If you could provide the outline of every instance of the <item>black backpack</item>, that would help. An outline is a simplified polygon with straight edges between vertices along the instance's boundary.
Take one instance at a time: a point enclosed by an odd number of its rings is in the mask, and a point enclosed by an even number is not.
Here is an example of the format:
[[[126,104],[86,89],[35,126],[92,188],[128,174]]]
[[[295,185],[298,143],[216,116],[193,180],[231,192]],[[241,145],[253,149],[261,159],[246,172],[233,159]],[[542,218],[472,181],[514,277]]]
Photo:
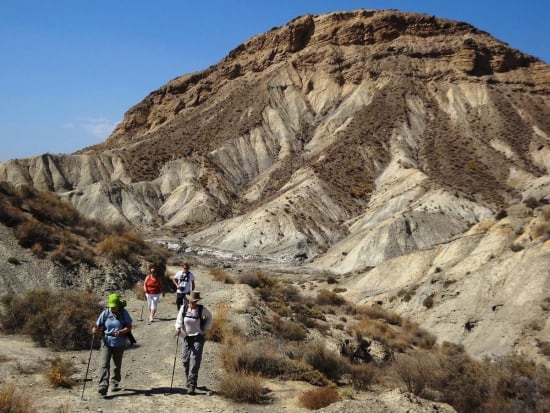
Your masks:
[[[137,341],[133,335],[131,331],[125,334],[126,338],[128,341],[128,346],[132,346],[137,343]],[[119,318],[119,315],[113,313],[113,314],[118,321],[122,323],[122,328],[126,327],[126,323],[124,319],[124,317]],[[109,311],[109,308],[105,308],[103,311],[105,314],[104,318],[108,316],[107,312]],[[105,326],[102,326],[103,330],[105,330]],[[126,303],[124,300],[124,304],[123,307],[124,307]],[[122,315],[122,312],[118,314]]]
[[[206,320],[204,320],[202,316],[203,314],[203,310],[204,306],[200,304],[196,307],[198,307],[199,318],[200,322],[200,327],[202,331],[203,328]],[[187,313],[188,307],[188,303],[185,303],[183,311],[183,318],[185,318],[185,314]],[[193,318],[195,317],[191,317],[189,318]]]

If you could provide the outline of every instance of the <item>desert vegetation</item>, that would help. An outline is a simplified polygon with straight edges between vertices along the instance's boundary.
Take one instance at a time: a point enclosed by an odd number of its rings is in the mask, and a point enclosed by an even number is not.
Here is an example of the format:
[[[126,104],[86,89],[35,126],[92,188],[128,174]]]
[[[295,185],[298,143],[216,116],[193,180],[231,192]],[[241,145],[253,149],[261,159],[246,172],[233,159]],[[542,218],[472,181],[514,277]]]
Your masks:
[[[67,291],[54,292],[47,290],[30,290],[21,295],[6,294],[0,297],[1,306],[0,317],[0,329],[7,334],[22,334],[30,336],[38,345],[56,350],[77,350],[90,348],[91,330],[98,315],[102,309],[99,298],[94,293]]]
[[[41,192],[30,186],[22,185],[16,186],[6,182],[0,182],[0,223],[11,228],[21,247],[30,249],[39,258],[48,258],[61,265],[69,267],[84,264],[95,266],[99,257],[114,260],[136,261],[140,257],[150,261],[157,256],[167,254],[159,248],[152,247],[146,243],[141,235],[123,225],[104,225],[94,220],[87,219],[81,216],[72,205],[51,192]],[[18,257],[12,257],[10,262],[15,263]]]
[[[263,318],[263,336],[258,338],[246,338],[229,327],[224,327],[225,334],[217,336],[222,345],[220,357],[225,370],[224,377],[220,382],[221,392],[225,397],[238,402],[263,403],[268,401],[267,395],[262,392],[262,377],[304,381],[317,387],[300,396],[300,405],[310,409],[318,409],[345,397],[353,397],[348,389],[358,392],[370,390],[374,387],[401,387],[425,399],[448,403],[459,412],[501,412],[546,411],[550,406],[550,370],[518,355],[478,360],[467,354],[462,346],[446,342],[438,344],[435,337],[411,321],[377,306],[353,306],[332,290],[321,289],[313,296],[306,297],[293,287],[261,270],[241,272],[232,282],[244,283],[253,288],[259,299],[272,311]],[[330,347],[329,342],[341,342],[340,348]],[[375,345],[382,349],[382,355],[372,351]],[[222,324],[230,323],[231,319],[223,318]],[[338,320],[345,326],[338,327]]]

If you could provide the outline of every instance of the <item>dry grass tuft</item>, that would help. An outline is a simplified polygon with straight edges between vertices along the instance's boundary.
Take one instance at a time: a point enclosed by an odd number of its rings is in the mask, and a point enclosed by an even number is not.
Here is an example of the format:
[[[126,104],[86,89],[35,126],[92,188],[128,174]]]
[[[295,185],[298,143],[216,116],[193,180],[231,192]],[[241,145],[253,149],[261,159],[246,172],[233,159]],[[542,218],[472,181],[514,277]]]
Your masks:
[[[346,359],[344,359],[338,355],[328,350],[323,342],[319,341],[313,341],[315,342],[308,343],[305,348],[302,357],[308,364],[331,380],[337,380],[345,373],[350,372],[350,366]]]
[[[208,339],[215,342],[223,342],[224,340],[232,331],[228,318],[230,307],[229,303],[218,303],[215,308],[212,324],[212,328],[208,333]]]
[[[56,359],[51,360],[50,365],[47,369],[45,375],[52,387],[56,388],[61,387],[66,388],[70,388],[74,385],[74,381],[71,377],[75,372],[74,364],[70,361],[64,360],[59,357],[54,358]]]
[[[31,402],[31,394],[18,390],[14,384],[10,383],[5,383],[0,386],[0,412],[5,413],[34,413],[36,411]]]
[[[210,276],[211,274],[213,280],[221,282],[225,284],[234,284],[234,280],[232,278],[224,269],[220,268],[211,268],[210,271]]]
[[[301,406],[311,410],[316,410],[327,406],[340,400],[340,397],[336,389],[332,387],[325,387],[321,388],[308,391],[302,394],[299,399],[299,402]]]
[[[262,380],[258,375],[241,372],[231,371],[223,374],[219,383],[219,392],[225,397],[239,403],[250,403],[259,404],[267,402],[266,391],[262,385]]]

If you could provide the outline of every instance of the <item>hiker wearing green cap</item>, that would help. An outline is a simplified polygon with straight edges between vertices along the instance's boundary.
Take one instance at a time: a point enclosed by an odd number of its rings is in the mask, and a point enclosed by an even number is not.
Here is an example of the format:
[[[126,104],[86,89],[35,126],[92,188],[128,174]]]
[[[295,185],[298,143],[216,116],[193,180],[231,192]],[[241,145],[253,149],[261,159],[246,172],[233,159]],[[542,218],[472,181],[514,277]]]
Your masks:
[[[132,324],[132,320],[128,312],[125,308],[126,302],[120,299],[117,294],[111,294],[108,299],[107,308],[100,314],[92,331],[96,335],[102,334],[103,340],[103,345],[101,350],[100,363],[100,373],[98,393],[105,397],[109,386],[110,368],[111,357],[115,365],[113,376],[111,380],[111,387],[112,391],[116,391],[120,389],[121,371],[123,354],[126,346],[127,335],[131,334]]]

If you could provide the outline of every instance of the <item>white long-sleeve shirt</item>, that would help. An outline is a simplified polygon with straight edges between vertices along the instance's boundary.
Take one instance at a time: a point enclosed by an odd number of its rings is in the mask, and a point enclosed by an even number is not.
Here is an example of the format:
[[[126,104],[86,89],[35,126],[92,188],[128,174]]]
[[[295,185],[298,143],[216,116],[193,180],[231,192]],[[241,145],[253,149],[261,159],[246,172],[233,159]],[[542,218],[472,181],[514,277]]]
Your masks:
[[[199,318],[199,306],[192,310],[188,304],[186,313],[184,313],[186,306],[181,306],[176,320],[175,327],[177,329],[181,329],[187,336],[193,336],[204,333],[212,328],[212,313],[204,306],[202,306],[202,330],[201,327],[201,321]]]

